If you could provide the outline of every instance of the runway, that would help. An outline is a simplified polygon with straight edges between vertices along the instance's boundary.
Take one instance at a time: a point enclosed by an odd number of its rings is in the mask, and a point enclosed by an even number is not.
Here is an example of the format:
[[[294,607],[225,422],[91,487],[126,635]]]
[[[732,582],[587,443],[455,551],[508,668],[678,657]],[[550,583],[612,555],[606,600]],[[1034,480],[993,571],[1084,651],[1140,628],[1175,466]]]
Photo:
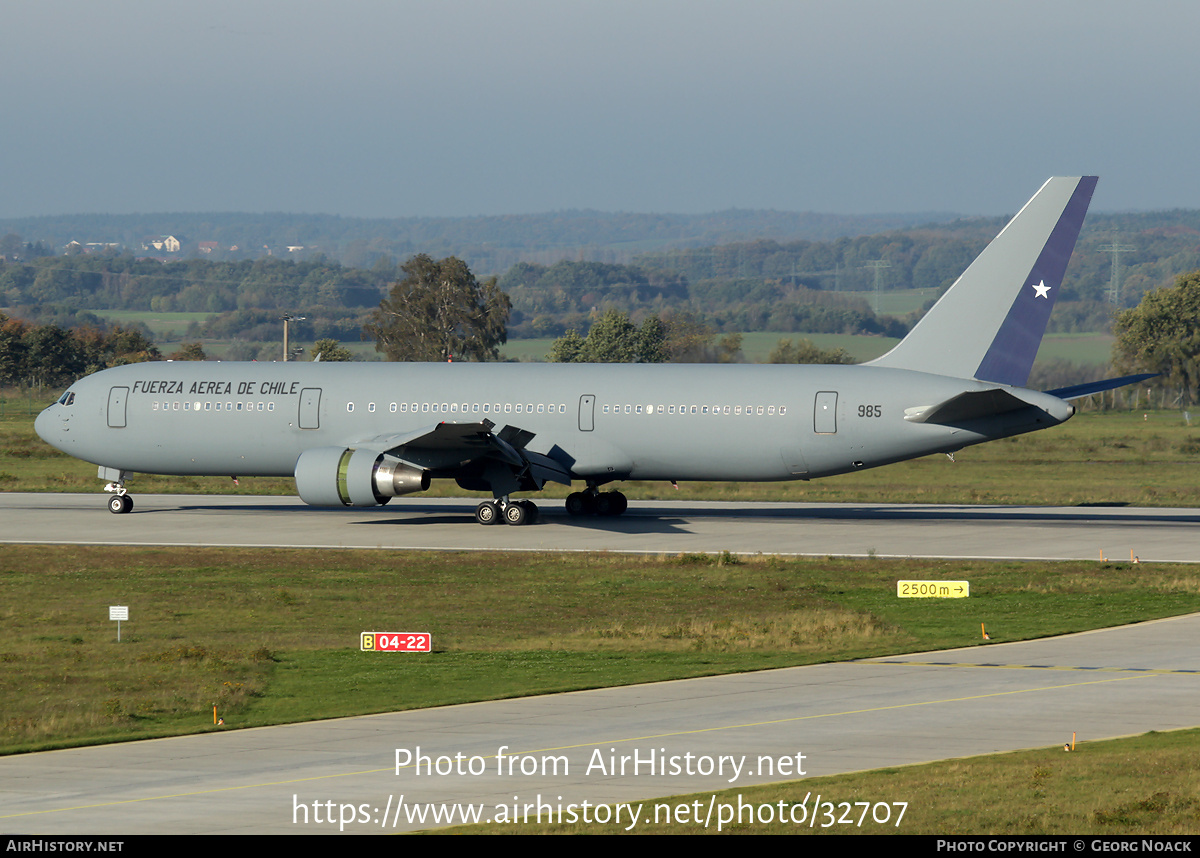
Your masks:
[[[828,774],[1065,743],[1077,732],[1080,741],[1197,725],[1200,660],[1192,642],[1200,638],[1200,614],[1048,640],[664,683],[12,757],[0,758],[0,828],[10,833],[62,834],[376,833],[436,827],[432,813],[490,817],[536,815],[610,802],[630,803],[622,828],[642,801],[639,819],[652,817],[658,797]],[[894,814],[913,795],[866,796]],[[413,766],[418,754],[428,758],[427,771]]]
[[[631,502],[629,512],[618,518],[568,517],[560,501],[544,500],[538,524],[521,527],[475,525],[472,517],[475,501],[460,499],[404,499],[382,508],[320,510],[288,497],[137,495],[135,511],[122,517],[108,512],[104,494],[0,494],[0,542],[63,544],[299,547],[461,550],[769,553],[808,556],[857,556],[1048,560],[1093,559],[1200,562],[1200,510],[1151,508],[782,503]]]

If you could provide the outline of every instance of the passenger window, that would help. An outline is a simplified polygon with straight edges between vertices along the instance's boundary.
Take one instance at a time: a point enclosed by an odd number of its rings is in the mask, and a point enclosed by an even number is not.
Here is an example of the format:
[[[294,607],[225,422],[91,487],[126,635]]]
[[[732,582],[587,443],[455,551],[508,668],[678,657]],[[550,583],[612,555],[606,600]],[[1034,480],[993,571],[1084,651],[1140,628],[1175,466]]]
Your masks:
[[[354,408],[354,404],[352,403],[347,403],[347,412],[349,413],[353,412]],[[240,408],[240,403],[239,406]]]

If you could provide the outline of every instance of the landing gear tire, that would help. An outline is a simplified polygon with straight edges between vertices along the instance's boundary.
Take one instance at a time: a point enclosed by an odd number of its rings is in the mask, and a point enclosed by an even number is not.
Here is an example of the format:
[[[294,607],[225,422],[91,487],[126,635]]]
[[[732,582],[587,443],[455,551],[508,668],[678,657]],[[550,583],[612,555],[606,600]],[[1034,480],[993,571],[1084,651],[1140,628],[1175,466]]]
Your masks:
[[[529,500],[522,500],[517,502],[525,507],[527,512],[527,523],[532,524],[538,521],[540,514],[539,509],[535,503]]]
[[[508,503],[503,512],[505,521],[508,525],[515,526],[520,526],[526,524],[530,519],[530,515],[526,507],[520,502]]]
[[[479,504],[475,511],[475,517],[477,522],[483,525],[492,525],[498,523],[501,519],[500,507],[494,502],[487,501]]]
[[[575,492],[569,495],[566,501],[566,511],[573,516],[588,515],[616,516],[624,513],[628,507],[628,500],[620,491],[598,492],[591,490],[584,492]]]
[[[128,495],[115,495],[110,498],[108,503],[110,511],[115,514],[125,514],[131,511],[133,507],[133,499]]]

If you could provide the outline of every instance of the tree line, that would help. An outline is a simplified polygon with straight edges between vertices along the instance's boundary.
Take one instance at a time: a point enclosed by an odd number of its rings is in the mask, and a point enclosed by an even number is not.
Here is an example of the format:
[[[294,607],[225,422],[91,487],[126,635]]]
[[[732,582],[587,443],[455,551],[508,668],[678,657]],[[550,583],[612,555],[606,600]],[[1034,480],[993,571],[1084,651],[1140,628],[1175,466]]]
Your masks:
[[[117,326],[106,328],[88,326],[71,330],[55,325],[32,325],[0,313],[0,386],[56,387],[68,384],[80,376],[106,368],[123,364],[162,359],[160,351],[141,331]]]

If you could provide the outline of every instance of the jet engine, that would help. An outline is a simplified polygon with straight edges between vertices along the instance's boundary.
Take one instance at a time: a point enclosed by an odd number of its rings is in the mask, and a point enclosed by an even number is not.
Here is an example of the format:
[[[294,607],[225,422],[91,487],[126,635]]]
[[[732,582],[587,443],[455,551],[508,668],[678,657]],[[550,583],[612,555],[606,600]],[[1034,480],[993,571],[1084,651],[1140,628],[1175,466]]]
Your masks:
[[[430,472],[374,450],[323,447],[306,450],[298,458],[295,469],[295,478],[298,494],[308,504],[318,506],[373,506],[387,503],[392,497],[427,490],[430,484]]]

